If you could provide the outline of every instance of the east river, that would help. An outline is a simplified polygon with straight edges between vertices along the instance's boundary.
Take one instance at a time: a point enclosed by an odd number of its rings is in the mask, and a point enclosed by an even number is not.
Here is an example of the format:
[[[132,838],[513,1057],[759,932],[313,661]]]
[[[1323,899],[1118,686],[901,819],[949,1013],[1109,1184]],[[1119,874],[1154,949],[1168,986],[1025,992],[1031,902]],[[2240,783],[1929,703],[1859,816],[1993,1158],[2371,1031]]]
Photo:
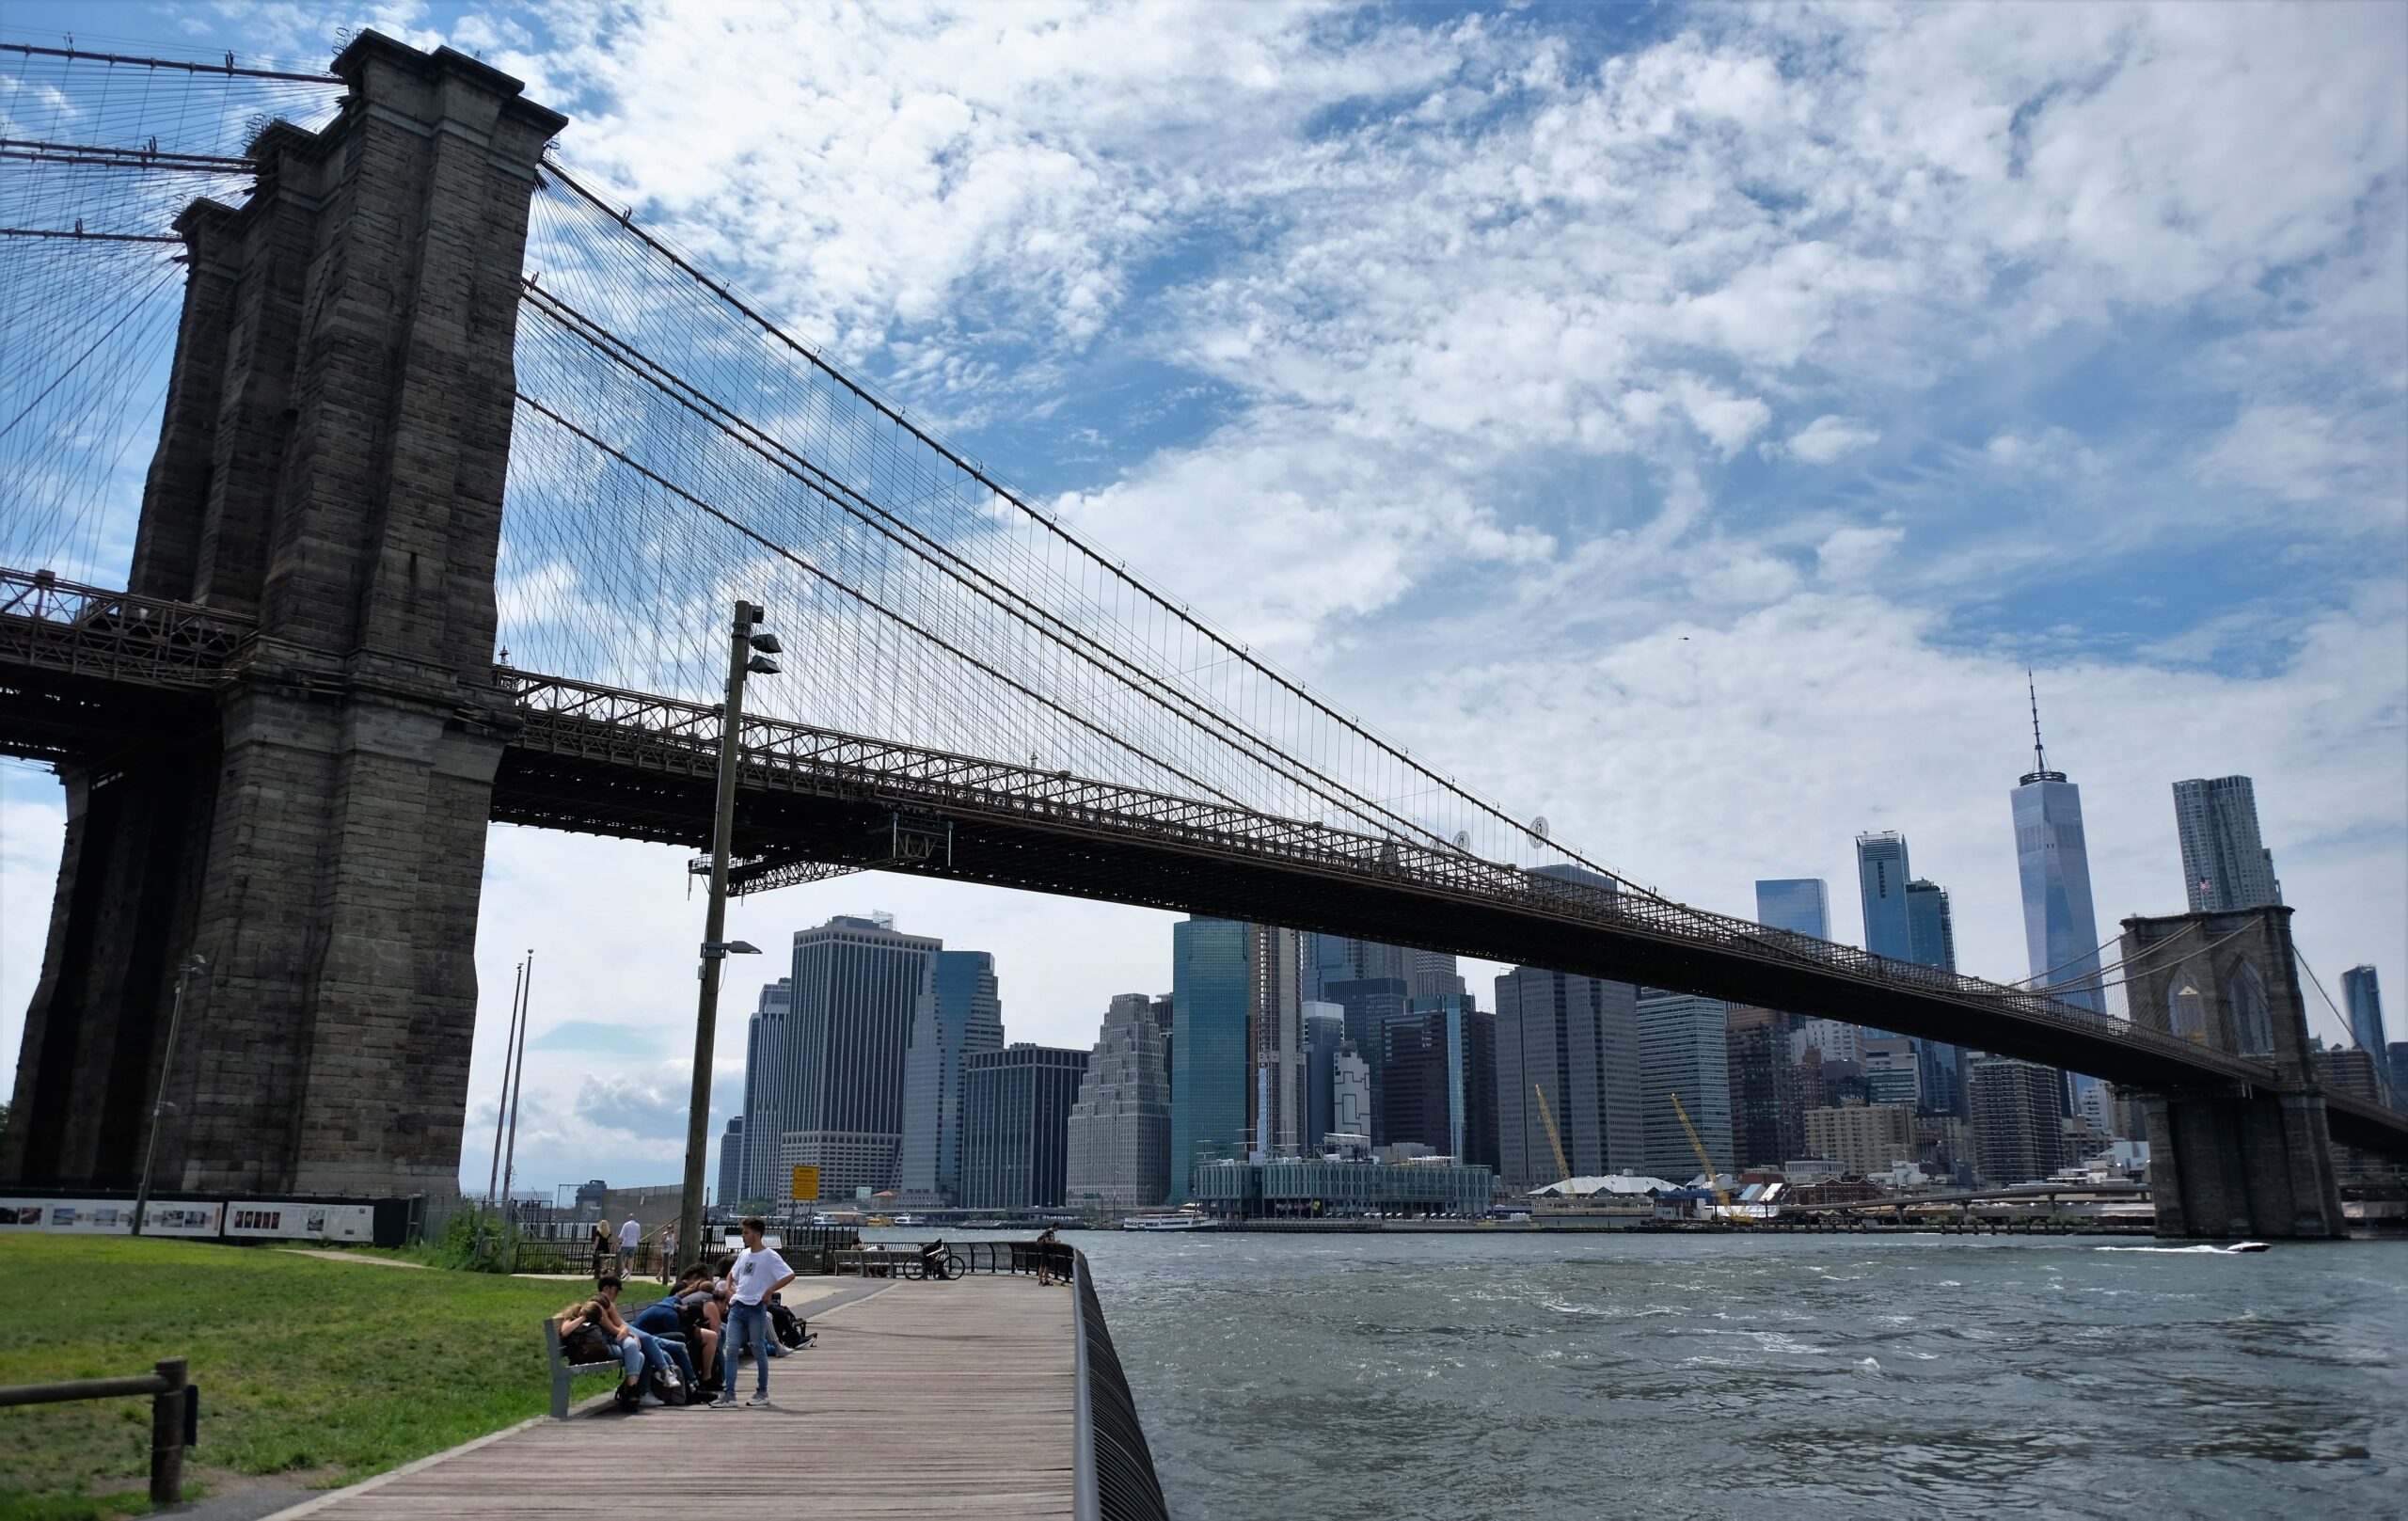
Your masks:
[[[2151,1248],[2111,1239],[1423,1235],[1321,1237],[1076,1232],[1067,1238],[1087,1251],[1174,1514],[1180,1521],[1401,1517],[1927,1516],[2013,1510],[2041,1514],[2320,1517],[2408,1515],[2408,1243],[2289,1245],[2242,1258]]]

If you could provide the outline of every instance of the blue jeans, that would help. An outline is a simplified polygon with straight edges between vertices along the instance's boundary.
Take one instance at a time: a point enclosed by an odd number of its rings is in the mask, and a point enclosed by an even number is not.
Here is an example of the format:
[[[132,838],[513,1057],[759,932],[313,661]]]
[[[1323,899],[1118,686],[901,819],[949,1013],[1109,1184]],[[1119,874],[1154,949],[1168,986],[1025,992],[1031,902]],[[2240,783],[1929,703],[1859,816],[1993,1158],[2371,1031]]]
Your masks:
[[[673,1363],[677,1369],[687,1390],[699,1394],[698,1380],[683,1338],[666,1338],[631,1326],[633,1333],[642,1343],[647,1360],[656,1375]]]
[[[642,1339],[644,1335],[630,1328],[627,1336],[619,1341],[614,1349],[623,1360],[625,1377],[628,1379],[641,1379],[643,1375],[648,1354]]]
[[[767,1306],[732,1303],[723,1327],[720,1355],[723,1370],[722,1398],[734,1399],[738,1355],[748,1340],[754,1349],[756,1371],[756,1397],[767,1398],[768,1382],[768,1368],[771,1337],[770,1321]]]

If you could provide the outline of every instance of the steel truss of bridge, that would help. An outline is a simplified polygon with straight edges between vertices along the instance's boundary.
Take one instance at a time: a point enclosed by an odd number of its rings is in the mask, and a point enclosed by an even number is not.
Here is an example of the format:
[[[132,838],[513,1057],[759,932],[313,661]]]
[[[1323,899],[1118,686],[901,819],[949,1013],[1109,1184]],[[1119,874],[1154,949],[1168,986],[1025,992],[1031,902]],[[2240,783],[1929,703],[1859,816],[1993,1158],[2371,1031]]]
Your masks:
[[[895,870],[1404,943],[1861,1022],[2153,1089],[2274,1088],[2274,1069],[2036,993],[1931,969],[1595,883],[1561,879],[1438,847],[782,721],[745,719],[733,884],[748,893],[859,869]],[[111,773],[208,727],[214,689],[243,672],[258,642],[250,621],[221,610],[64,582],[43,572],[0,570],[0,752]],[[706,848],[721,714],[718,706],[495,666],[491,682],[516,720],[491,795],[493,821]],[[2392,1154],[2408,1153],[2408,1116],[2349,1095],[2324,1095],[2334,1140]],[[897,857],[901,833],[944,840],[944,848]]]

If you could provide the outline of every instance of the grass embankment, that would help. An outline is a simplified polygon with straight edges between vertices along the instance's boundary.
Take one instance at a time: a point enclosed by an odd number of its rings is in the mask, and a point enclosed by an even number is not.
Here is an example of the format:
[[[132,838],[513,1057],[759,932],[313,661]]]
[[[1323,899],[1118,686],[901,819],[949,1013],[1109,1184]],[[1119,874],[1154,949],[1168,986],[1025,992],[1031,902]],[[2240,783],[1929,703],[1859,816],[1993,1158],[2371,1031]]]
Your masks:
[[[199,1448],[187,1454],[187,1494],[272,1481],[312,1486],[347,1483],[546,1411],[549,1387],[538,1323],[578,1292],[578,1283],[323,1260],[273,1249],[116,1238],[23,1235],[0,1239],[0,1301],[9,1306],[8,1333],[0,1339],[0,1385],[146,1373],[159,1358],[183,1355],[200,1392]],[[114,1516],[147,1510],[150,1400],[115,1399],[0,1410],[0,1518]],[[650,1299],[658,1286],[629,1283],[626,1303]],[[608,1387],[607,1376],[580,1382],[580,1393]]]

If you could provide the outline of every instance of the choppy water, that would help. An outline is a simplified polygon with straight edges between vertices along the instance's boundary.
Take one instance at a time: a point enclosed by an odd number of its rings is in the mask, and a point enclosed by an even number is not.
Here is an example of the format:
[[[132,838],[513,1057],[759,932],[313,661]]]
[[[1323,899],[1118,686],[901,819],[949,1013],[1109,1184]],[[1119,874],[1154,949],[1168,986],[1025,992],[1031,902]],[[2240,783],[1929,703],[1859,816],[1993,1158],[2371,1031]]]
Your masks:
[[[2284,1245],[2250,1258],[2111,1247],[2092,1239],[1547,1237],[1157,1235],[1085,1232],[1072,1238],[1087,1252],[1179,1521],[1260,1521],[1269,1517],[1915,1516],[2011,1510],[2042,1514],[2374,1516],[2408,1513],[2408,1244]]]

